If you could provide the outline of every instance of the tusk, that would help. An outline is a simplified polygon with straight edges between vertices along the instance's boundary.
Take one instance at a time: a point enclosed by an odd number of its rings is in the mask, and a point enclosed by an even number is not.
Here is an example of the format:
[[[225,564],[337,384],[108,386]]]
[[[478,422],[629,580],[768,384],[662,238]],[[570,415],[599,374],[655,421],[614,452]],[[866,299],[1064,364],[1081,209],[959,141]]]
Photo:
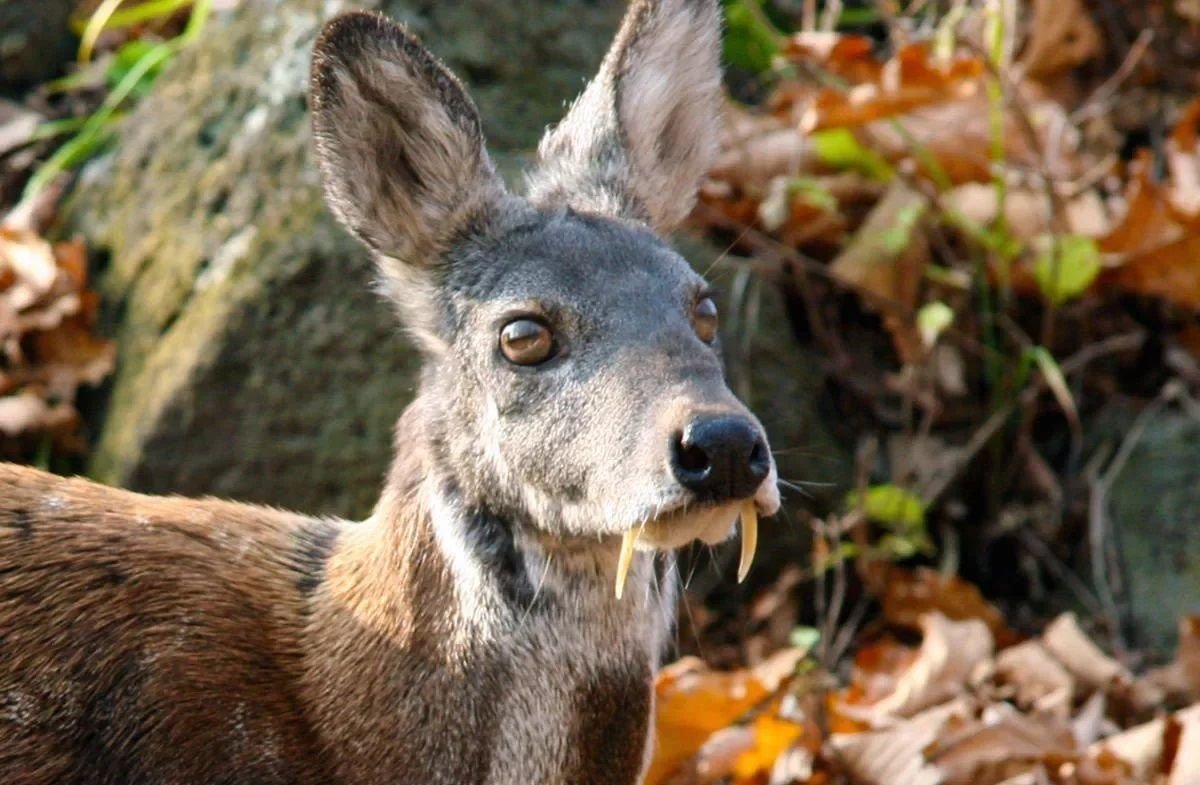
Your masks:
[[[741,554],[737,577],[740,584],[748,573],[754,558],[757,545],[758,523],[757,511],[753,499],[745,502],[741,514]]]
[[[639,530],[635,529],[624,533],[618,564],[615,586],[615,595],[618,600],[622,598],[627,577],[630,568],[635,546],[639,535]]]

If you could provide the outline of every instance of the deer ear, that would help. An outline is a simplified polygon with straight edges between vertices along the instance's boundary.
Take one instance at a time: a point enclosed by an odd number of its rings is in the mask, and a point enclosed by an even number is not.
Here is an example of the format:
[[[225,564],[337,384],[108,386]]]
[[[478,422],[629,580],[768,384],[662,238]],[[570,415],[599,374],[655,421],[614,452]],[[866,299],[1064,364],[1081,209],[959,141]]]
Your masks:
[[[450,243],[489,210],[505,191],[486,152],[478,112],[457,79],[409,33],[382,15],[354,11],[328,21],[314,47],[311,86],[313,132],[328,205],[342,223],[379,255],[385,274],[400,275],[396,265],[431,265]]]
[[[596,76],[559,125],[544,137],[539,147],[539,166],[529,178],[529,197],[541,205],[566,204],[577,209],[643,220],[665,233],[687,216],[694,202],[698,183],[714,157],[718,141],[720,104],[720,18],[717,0],[635,0],[626,14],[615,41]]]

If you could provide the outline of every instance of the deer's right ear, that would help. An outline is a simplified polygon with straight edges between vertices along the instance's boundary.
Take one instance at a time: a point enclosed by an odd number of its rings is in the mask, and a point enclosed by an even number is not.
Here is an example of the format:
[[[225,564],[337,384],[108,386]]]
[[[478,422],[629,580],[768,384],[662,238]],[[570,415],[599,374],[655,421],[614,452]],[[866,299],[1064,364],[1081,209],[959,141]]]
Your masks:
[[[403,274],[392,263],[419,266],[432,265],[447,245],[469,225],[480,219],[505,192],[486,152],[478,112],[458,80],[413,37],[393,21],[374,13],[352,12],[328,21],[314,47],[311,84],[312,124],[327,203],[342,223],[380,256],[384,273],[393,278]]]

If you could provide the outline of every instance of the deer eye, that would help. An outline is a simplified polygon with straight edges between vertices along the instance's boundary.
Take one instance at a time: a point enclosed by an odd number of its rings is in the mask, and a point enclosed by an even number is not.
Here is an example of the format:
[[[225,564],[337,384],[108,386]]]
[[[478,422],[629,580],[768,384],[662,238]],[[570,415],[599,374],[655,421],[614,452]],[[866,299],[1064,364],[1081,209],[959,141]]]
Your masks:
[[[698,337],[706,343],[711,343],[716,339],[718,324],[718,311],[715,301],[710,297],[704,297],[695,304],[692,315],[694,328]]]
[[[506,359],[513,364],[524,366],[536,365],[545,361],[554,354],[555,348],[552,331],[545,325],[532,319],[522,318],[507,323],[500,332],[500,349]]]

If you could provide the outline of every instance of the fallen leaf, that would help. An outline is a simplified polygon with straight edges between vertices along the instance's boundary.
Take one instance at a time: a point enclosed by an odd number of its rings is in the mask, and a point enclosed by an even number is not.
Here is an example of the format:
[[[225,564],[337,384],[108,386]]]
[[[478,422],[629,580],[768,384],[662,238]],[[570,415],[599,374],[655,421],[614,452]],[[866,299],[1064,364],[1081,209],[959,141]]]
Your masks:
[[[660,671],[656,681],[656,745],[646,779],[647,785],[664,782],[687,761],[698,753],[712,734],[730,725],[773,693],[795,669],[796,665],[805,654],[804,650],[788,649],[776,653],[754,669],[725,673],[713,671],[697,658],[685,658]]]
[[[872,726],[878,726],[890,717],[906,717],[965,693],[968,679],[976,668],[989,659],[993,651],[993,638],[986,625],[977,619],[951,621],[939,612],[922,615],[920,622],[923,638],[916,656],[895,682],[892,692],[867,707],[864,715]]]
[[[763,714],[755,719],[750,727],[753,735],[753,746],[740,754],[734,763],[732,772],[738,779],[749,780],[763,773],[769,773],[780,756],[799,742],[802,738],[809,737],[819,746],[816,727],[786,720],[769,714]]]
[[[993,785],[1042,764],[1051,764],[1075,758],[1074,740],[1066,727],[1021,714],[1006,704],[999,704],[986,710],[983,717],[948,725],[925,753],[943,775],[945,785]]]
[[[28,392],[0,398],[0,433],[13,437],[32,432],[50,432],[72,424],[75,416],[73,407],[65,404],[49,404],[41,397]]]
[[[912,571],[901,568],[893,568],[889,570],[881,601],[884,618],[891,624],[912,629],[920,629],[922,616],[936,611],[951,620],[977,619],[984,622],[999,646],[1009,645],[1017,640],[1016,634],[1006,625],[999,610],[985,600],[976,586],[955,575],[945,575],[934,570],[922,567]]]
[[[1168,785],[1195,785],[1200,782],[1200,711],[1195,710],[1176,713],[1173,718],[1179,723],[1179,734],[1174,756],[1169,765]]]
[[[884,317],[900,357],[907,363],[919,362],[925,351],[915,320],[915,309],[925,267],[929,259],[929,249],[920,221],[927,207],[924,198],[897,179],[830,266],[831,275],[865,295],[864,304]]]
[[[864,785],[941,785],[942,773],[927,761],[924,751],[943,733],[946,726],[952,719],[965,719],[973,714],[973,706],[967,698],[962,698],[928,709],[901,723],[881,729],[851,734],[831,734],[827,742],[828,756],[850,775],[851,781]]]
[[[1017,704],[1025,709],[1034,709],[1042,713],[1050,714],[1064,721],[1069,718],[1076,683],[1071,675],[1046,649],[1039,641],[1031,640],[1002,650],[996,657],[995,679],[1013,687]]]
[[[1080,628],[1074,613],[1064,613],[1051,622],[1043,633],[1041,640],[1047,651],[1053,655],[1077,681],[1081,683],[1085,688],[1104,691],[1129,680],[1129,674],[1120,664],[1102,652]]]
[[[1034,78],[1044,80],[1054,77],[1095,57],[1103,50],[1100,35],[1087,10],[1079,0],[1033,0],[1032,18],[1029,23],[1029,38],[1021,58],[1026,74]]]

